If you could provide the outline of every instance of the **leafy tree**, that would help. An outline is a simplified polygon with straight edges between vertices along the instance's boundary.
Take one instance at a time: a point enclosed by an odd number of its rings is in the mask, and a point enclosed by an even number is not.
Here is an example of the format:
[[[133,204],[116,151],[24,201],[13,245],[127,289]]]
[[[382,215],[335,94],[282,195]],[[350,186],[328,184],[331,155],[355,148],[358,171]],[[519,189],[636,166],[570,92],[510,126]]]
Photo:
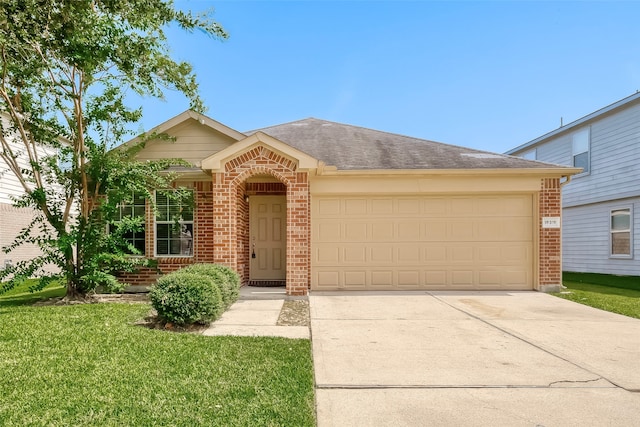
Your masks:
[[[59,266],[60,275],[44,275],[38,287],[44,287],[51,280],[61,277],[67,282],[67,297],[78,297],[103,284],[115,284],[112,272],[134,268],[137,260],[122,255],[132,249],[118,236],[141,225],[134,220],[122,221],[108,234],[106,223],[118,203],[126,200],[135,192],[142,192],[152,200],[149,188],[167,189],[176,175],[165,171],[170,166],[182,163],[174,160],[141,163],[134,160],[134,155],[151,135],[140,138],[140,142],[119,150],[109,150],[113,145],[122,141],[131,125],[141,118],[141,109],[131,109],[125,103],[125,96],[132,91],[138,95],[162,98],[165,90],[174,90],[186,95],[194,111],[204,110],[191,65],[171,59],[165,28],[176,24],[186,31],[200,30],[215,38],[226,38],[226,33],[212,18],[212,11],[197,15],[177,10],[170,1],[156,0],[2,0],[0,17],[0,157],[18,178],[24,190],[24,196],[15,200],[16,206],[34,208],[38,213],[32,222],[5,251],[9,251],[22,244],[35,242],[42,250],[42,256],[28,262],[22,262],[0,273],[0,279],[28,277],[42,272],[47,265]],[[0,285],[0,292],[13,286],[11,281]]]

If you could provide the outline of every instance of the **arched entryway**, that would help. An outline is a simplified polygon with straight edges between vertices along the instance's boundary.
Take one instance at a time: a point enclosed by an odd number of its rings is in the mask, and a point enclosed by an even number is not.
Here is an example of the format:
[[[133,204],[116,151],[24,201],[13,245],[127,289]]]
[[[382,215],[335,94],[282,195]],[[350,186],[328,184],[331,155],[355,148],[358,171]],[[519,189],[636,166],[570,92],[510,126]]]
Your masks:
[[[303,295],[308,292],[310,280],[310,226],[308,173],[297,171],[297,161],[272,151],[268,146],[259,145],[224,162],[224,172],[212,173],[214,201],[213,236],[215,262],[231,266],[240,274],[245,285],[251,278],[251,268],[253,249],[251,239],[251,199],[258,201],[258,196],[280,196],[285,210],[285,252],[284,263],[287,295]],[[277,262],[272,257],[269,262]]]

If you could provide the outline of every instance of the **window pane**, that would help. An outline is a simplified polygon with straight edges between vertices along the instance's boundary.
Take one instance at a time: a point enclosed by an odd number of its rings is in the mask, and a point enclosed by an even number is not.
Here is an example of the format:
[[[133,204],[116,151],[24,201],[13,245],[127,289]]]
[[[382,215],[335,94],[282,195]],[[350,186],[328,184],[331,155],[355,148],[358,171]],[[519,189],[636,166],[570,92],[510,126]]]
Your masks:
[[[621,210],[612,211],[611,222],[611,230],[630,230],[630,211],[627,209]]]
[[[180,207],[176,205],[173,205],[169,207],[169,219],[172,220],[176,218],[176,217],[180,218],[180,215],[181,211]]]
[[[630,255],[630,232],[618,232],[611,234],[611,238],[612,246],[611,251],[612,255]]]
[[[134,193],[134,202],[132,202],[136,205],[140,205],[144,206],[145,204],[145,195],[142,193]]]
[[[185,207],[184,206],[182,213],[182,219],[185,221],[193,221],[193,217],[192,208],[189,206]]]
[[[583,168],[583,172],[588,172],[589,170],[588,157],[588,152],[587,152],[574,156],[574,166]]]
[[[140,240],[136,240],[133,242],[133,246],[141,253],[139,254],[145,254],[145,243],[144,239]]]
[[[169,237],[170,224],[157,224],[157,238],[161,239],[165,239]]]
[[[160,255],[167,255],[169,251],[168,250],[168,241],[166,240],[158,240],[157,243],[157,254]]]
[[[134,211],[133,213],[134,217],[144,217],[145,213],[145,206],[143,205],[141,206],[136,206],[134,207]]]
[[[192,237],[193,235],[193,224],[183,224],[181,228],[180,237],[180,255],[192,255],[193,241]]]
[[[585,129],[578,132],[573,135],[573,154],[574,156],[581,153],[589,151],[589,129]]]

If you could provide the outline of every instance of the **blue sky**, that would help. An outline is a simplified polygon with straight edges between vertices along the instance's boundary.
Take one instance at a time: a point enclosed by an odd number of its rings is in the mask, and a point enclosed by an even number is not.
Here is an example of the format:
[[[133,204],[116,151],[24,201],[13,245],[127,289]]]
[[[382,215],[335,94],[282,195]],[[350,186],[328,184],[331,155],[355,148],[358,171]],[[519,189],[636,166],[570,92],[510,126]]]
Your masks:
[[[214,7],[216,20],[231,34],[229,39],[221,42],[199,33],[168,31],[174,57],[194,64],[210,117],[238,130],[245,131],[310,117],[318,118],[501,153],[559,127],[562,116],[565,124],[640,90],[640,42],[639,31],[640,2],[513,2],[349,1],[215,1],[177,0],[176,7],[198,11]],[[148,129],[189,108],[186,100],[171,92],[165,102],[145,98],[142,128]]]

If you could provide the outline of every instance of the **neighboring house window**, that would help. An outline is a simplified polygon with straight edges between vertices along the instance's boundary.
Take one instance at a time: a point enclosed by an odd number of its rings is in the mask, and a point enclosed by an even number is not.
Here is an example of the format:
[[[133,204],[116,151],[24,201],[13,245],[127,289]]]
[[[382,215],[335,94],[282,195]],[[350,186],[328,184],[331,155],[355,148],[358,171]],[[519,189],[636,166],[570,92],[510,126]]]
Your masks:
[[[190,205],[181,203],[168,197],[164,193],[156,192],[156,207],[158,211],[158,215],[156,221],[156,254],[159,256],[193,256],[193,210]]]
[[[615,257],[617,256],[628,257],[632,257],[631,220],[631,208],[626,208],[624,209],[616,209],[611,211],[610,228],[611,252],[611,256]]]
[[[575,133],[572,140],[572,148],[573,166],[583,168],[582,173],[588,173],[590,170],[590,132],[588,128]]]
[[[529,160],[536,160],[537,158],[537,151],[535,148],[531,150],[526,152],[521,155],[521,158]]]
[[[131,200],[125,201],[119,204],[117,208],[115,220],[111,223],[118,223],[124,218],[128,217],[133,219],[137,218],[141,218],[143,222],[140,229],[136,231],[127,231],[122,236],[124,240],[138,251],[141,256],[145,254],[145,200],[144,194],[140,193],[134,193]]]

